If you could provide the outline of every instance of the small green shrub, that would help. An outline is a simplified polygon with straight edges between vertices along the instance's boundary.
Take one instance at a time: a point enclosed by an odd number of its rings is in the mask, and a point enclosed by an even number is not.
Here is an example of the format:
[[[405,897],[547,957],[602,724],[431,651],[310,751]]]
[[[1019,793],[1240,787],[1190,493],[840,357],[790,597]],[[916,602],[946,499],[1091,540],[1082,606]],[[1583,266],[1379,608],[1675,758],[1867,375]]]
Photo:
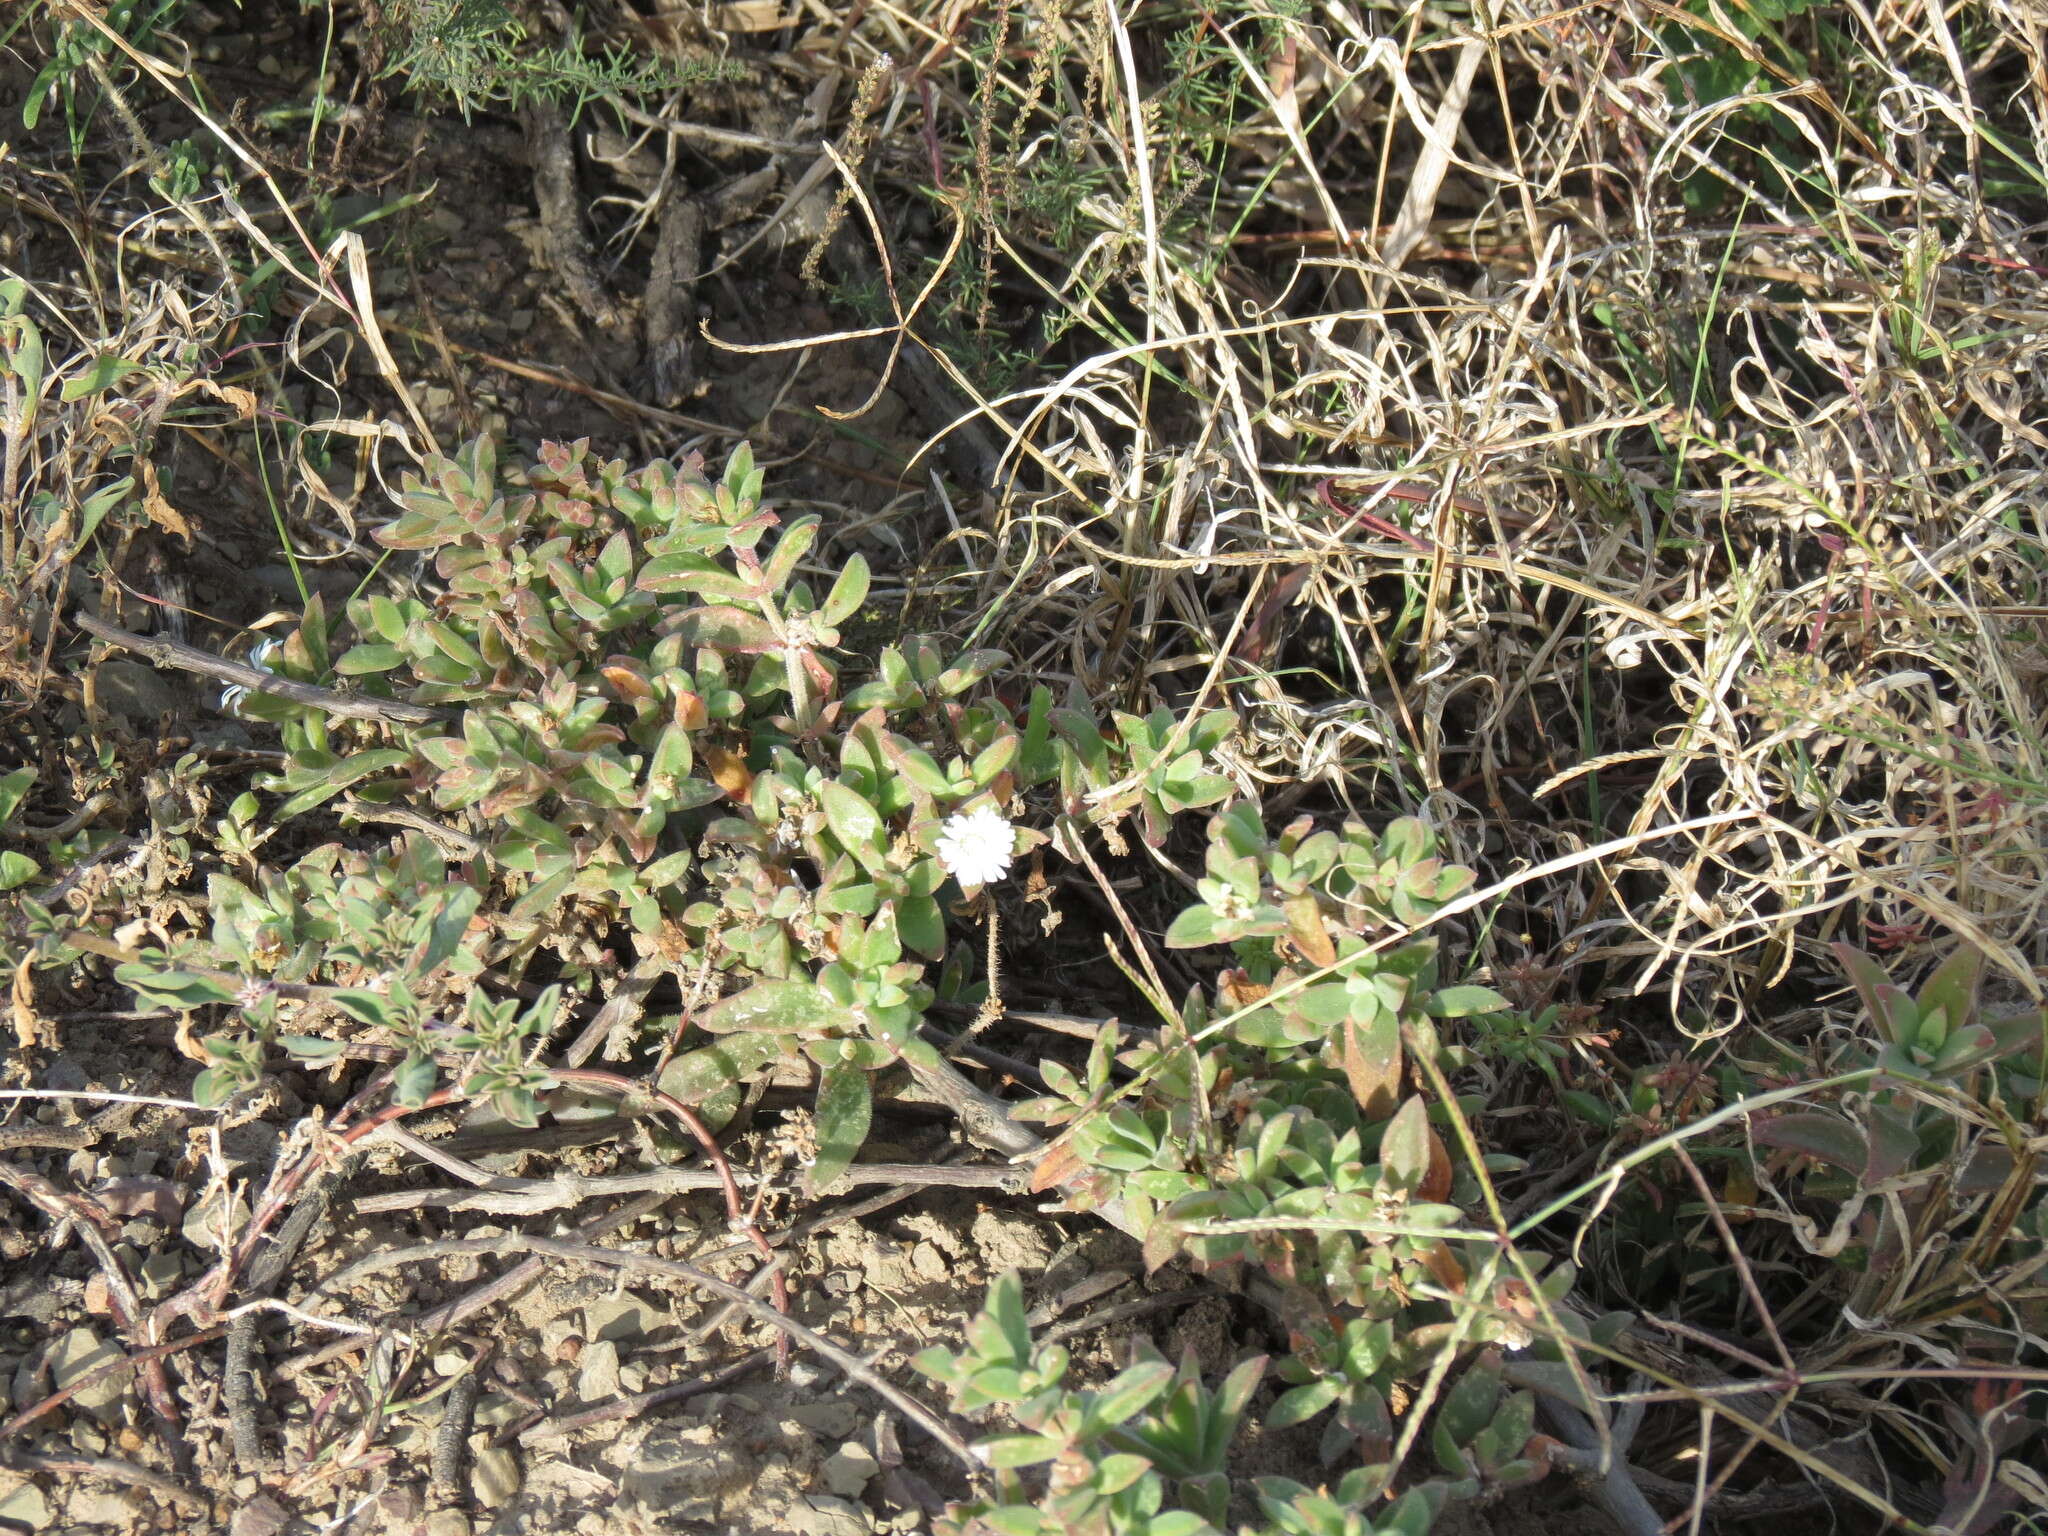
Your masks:
[[[695,462],[632,471],[558,444],[505,471],[485,440],[407,480],[400,514],[378,540],[429,559],[437,593],[365,593],[335,618],[316,600],[266,664],[283,676],[440,711],[436,723],[364,727],[266,693],[247,696],[238,709],[279,728],[287,766],[262,786],[282,796],[274,819],[305,817],[339,795],[466,823],[479,851],[453,869],[417,837],[383,862],[325,847],[253,886],[216,876],[213,935],[148,957],[125,975],[147,996],[230,1003],[280,980],[338,989],[324,999],[405,1051],[399,1083],[407,1103],[434,1089],[433,1054],[496,1041],[464,1083],[485,1084],[514,1118],[530,1118],[541,1075],[517,1067],[522,1043],[553,1026],[537,1006],[485,1026],[473,988],[481,974],[552,946],[576,979],[622,923],[703,989],[694,1021],[716,1039],[678,1057],[663,1085],[720,1112],[755,1071],[799,1051],[818,1068],[822,1179],[844,1166],[866,1135],[870,1074],[902,1059],[937,1062],[918,1031],[949,949],[948,916],[1046,835],[1015,824],[1029,806],[1109,827],[1132,813],[1155,841],[1180,811],[1221,800],[1231,785],[1205,765],[1235,719],[1117,716],[1106,734],[1080,703],[1060,708],[1041,686],[1020,717],[982,687],[1006,659],[987,649],[951,656],[928,636],[884,646],[858,682],[842,676],[839,630],[863,608],[869,573],[856,555],[819,590],[801,572],[820,531],[815,517],[785,524],[761,503],[761,477],[743,448],[714,484]],[[245,1030],[210,1041],[209,1096],[251,1085],[268,1041],[318,1060],[305,1034],[280,1036],[268,1004],[243,1012]],[[238,802],[221,834],[238,848],[256,808]]]
[[[1528,1392],[1503,1393],[1498,1362],[1483,1358],[1465,1372],[1437,1409],[1433,1439],[1445,1477],[1429,1478],[1389,1501],[1386,1467],[1355,1468],[1317,1490],[1281,1477],[1256,1477],[1241,1491],[1229,1476],[1229,1455],[1269,1363],[1263,1356],[1244,1360],[1214,1389],[1203,1383],[1191,1354],[1176,1369],[1141,1341],[1133,1364],[1099,1389],[1068,1385],[1069,1356],[1057,1345],[1033,1345],[1017,1277],[1006,1273],[991,1286],[984,1309],[970,1324],[964,1351],[927,1350],[913,1363],[946,1388],[957,1412],[1003,1411],[1022,1432],[985,1438],[976,1447],[995,1475],[995,1494],[952,1508],[936,1528],[948,1536],[1051,1536],[1074,1531],[1108,1536],[1219,1536],[1235,1499],[1259,1509],[1263,1523],[1239,1530],[1255,1536],[1424,1536],[1446,1502],[1537,1475],[1542,1464],[1522,1457],[1534,1434],[1534,1400]],[[1270,1429],[1281,1407],[1263,1417]]]
[[[429,96],[447,98],[465,117],[487,106],[517,107],[536,98],[579,105],[609,93],[663,92],[735,76],[736,66],[711,62],[677,64],[616,44],[592,51],[575,38],[550,43],[540,38],[507,0],[388,0],[376,13],[376,30],[386,55],[386,73],[400,76]]]
[[[1404,1089],[1418,1064],[1450,1065],[1442,1021],[1503,1013],[1507,1003],[1489,988],[1445,982],[1436,939],[1407,937],[1472,885],[1472,872],[1436,858],[1432,834],[1418,820],[1318,831],[1304,818],[1271,837],[1244,802],[1212,818],[1201,897],[1167,931],[1175,948],[1229,944],[1239,965],[1222,973],[1211,996],[1193,994],[1163,1034],[1125,1051],[1116,1028],[1102,1032],[1082,1073],[1043,1063],[1053,1094],[1018,1111],[1066,1129],[1038,1172],[1040,1184],[1062,1183],[1081,1204],[1115,1204],[1155,1265],[1177,1256],[1218,1274],[1258,1278],[1290,1338],[1275,1371],[1286,1388],[1260,1418],[1269,1431],[1323,1419],[1321,1458],[1341,1475],[1335,1495],[1262,1482],[1257,1496],[1274,1532],[1423,1531],[1442,1502],[1507,1488],[1544,1472],[1528,1394],[1502,1395],[1497,1363],[1477,1347],[1498,1343],[1561,1359],[1558,1341],[1536,1341],[1525,1323],[1543,1314],[1565,1335],[1614,1337],[1615,1319],[1589,1326],[1557,1308],[1573,1280],[1567,1267],[1540,1279],[1538,1299],[1464,1219],[1479,1194],[1477,1170],[1456,1168],[1439,1128],[1450,1111]],[[1208,1531],[1224,1519],[1220,1452],[1198,1461],[1185,1448],[1234,1426],[1259,1372],[1233,1374],[1211,1408],[1185,1407],[1166,1424],[1134,1431],[1125,1422],[1168,1388],[1166,1367],[1141,1363],[1099,1395],[1063,1392],[1058,1351],[1031,1352],[1000,1286],[961,1360],[930,1353],[919,1364],[974,1405],[999,1399],[1038,1439],[990,1443],[993,1465],[1055,1464],[1043,1489],[1008,1481],[1000,1498],[964,1511],[958,1530]],[[1442,1471],[1392,1505],[1395,1410],[1448,1354],[1459,1365],[1436,1409],[1431,1438]],[[1185,1367],[1175,1389],[1200,1394]]]
[[[234,708],[279,731],[285,765],[257,788],[280,797],[268,827],[253,791],[202,830],[234,866],[209,877],[210,931],[147,952],[118,973],[146,1001],[227,1010],[195,1093],[210,1103],[255,1084],[275,1049],[311,1064],[334,1059],[352,1034],[394,1060],[393,1098],[411,1106],[445,1090],[530,1125],[554,1082],[535,1050],[621,930],[685,982],[690,1034],[660,1086],[716,1117],[762,1069],[805,1059],[818,1080],[816,1178],[829,1181],[857,1154],[869,1128],[875,1075],[898,1064],[943,1069],[921,1027],[940,990],[972,996],[964,926],[1028,848],[1074,853],[1087,828],[1164,845],[1183,816],[1231,796],[1216,762],[1237,724],[1230,712],[1109,716],[1035,686],[1017,710],[993,686],[1007,658],[907,635],[851,673],[841,631],[865,620],[866,562],[813,571],[820,522],[774,514],[744,448],[714,482],[696,460],[631,470],[562,444],[507,467],[484,440],[409,477],[379,543],[424,562],[331,614],[318,600],[260,663],[284,677],[390,703],[404,720],[364,723],[268,692],[245,694]],[[1513,1486],[1540,1473],[1527,1394],[1505,1393],[1488,1344],[1529,1348],[1536,1311],[1553,1316],[1572,1273],[1504,1272],[1500,1247],[1466,1222],[1483,1174],[1448,1151],[1479,1101],[1432,1105],[1412,1080],[1457,1066],[1445,1021],[1505,1016],[1504,998],[1446,976],[1438,939],[1418,935],[1473,885],[1419,821],[1266,831],[1253,801],[1213,815],[1197,902],[1169,926],[1170,947],[1228,949],[1230,963],[1147,1040],[1104,1028],[1081,1072],[1045,1062],[1050,1095],[1018,1111],[1065,1129],[1036,1174],[1083,1206],[1112,1204],[1156,1265],[1174,1257],[1256,1281],[1289,1332],[1268,1428],[1316,1422],[1335,1492],[1263,1480],[1254,1494],[1272,1532],[1421,1532],[1440,1503]],[[1192,1367],[1145,1358],[1101,1392],[1069,1388],[1061,1351],[1033,1349],[1011,1281],[993,1294],[968,1360],[922,1359],[968,1408],[1002,1405],[1025,1433],[992,1444],[999,1498],[956,1514],[956,1530],[1194,1532],[1219,1527],[1233,1499],[1226,1454],[1267,1363],[1249,1362],[1212,1390]],[[279,868],[259,856],[279,825],[310,819],[346,792],[351,810],[418,826],[379,854],[326,842]],[[1445,1383],[1429,1428],[1440,1471],[1393,1502],[1395,1409],[1430,1375]],[[548,985],[510,996],[534,956],[558,956]]]
[[[2028,1120],[2042,1102],[2048,1057],[2048,1010],[2032,1009],[1992,1021],[1978,1016],[1984,955],[1967,943],[1950,955],[1912,995],[1895,984],[1877,961],[1847,944],[1834,949],[1863,1006],[1865,1028],[1822,1066],[1829,1077],[1847,1075],[1851,1082],[1828,1091],[1818,1106],[1779,1113],[1754,1125],[1752,1141],[1778,1155],[1755,1162],[1758,1185],[1809,1251],[1837,1261],[1854,1281],[1847,1306],[1860,1315],[1882,1315],[1898,1327],[1955,1315],[1958,1296],[1976,1292],[1989,1277],[2039,1263],[2048,1249],[2048,1197],[2039,1192]],[[1934,1232],[1951,1233],[1951,1255],[1930,1270],[1908,1258]]]

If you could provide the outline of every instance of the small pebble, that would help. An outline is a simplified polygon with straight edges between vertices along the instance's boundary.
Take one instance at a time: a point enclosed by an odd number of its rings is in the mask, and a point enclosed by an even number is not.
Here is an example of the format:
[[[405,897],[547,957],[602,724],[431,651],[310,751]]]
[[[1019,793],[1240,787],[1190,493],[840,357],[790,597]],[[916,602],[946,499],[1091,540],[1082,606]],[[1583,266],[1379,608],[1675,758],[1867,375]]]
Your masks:
[[[61,1390],[104,1367],[126,1357],[115,1345],[103,1342],[91,1327],[81,1326],[70,1330],[53,1345],[48,1361],[53,1386]],[[129,1381],[116,1371],[84,1387],[73,1397],[72,1402],[86,1413],[100,1414],[114,1408],[129,1392]]]
[[[827,1490],[842,1498],[857,1499],[862,1496],[868,1483],[880,1470],[879,1463],[866,1447],[853,1440],[843,1444],[824,1464],[822,1470]]]
[[[666,1321],[653,1306],[629,1294],[588,1303],[584,1309],[584,1336],[591,1340],[610,1340],[626,1343],[642,1338]]]
[[[53,1513],[45,1495],[33,1481],[23,1481],[10,1489],[0,1485],[0,1526],[24,1528],[31,1531],[41,1531],[52,1523]]]
[[[835,1440],[844,1440],[854,1432],[858,1423],[858,1412],[853,1404],[843,1401],[826,1401],[793,1405],[789,1410],[791,1417],[801,1424],[819,1434]]]
[[[140,1505],[135,1495],[125,1490],[81,1485],[74,1489],[67,1500],[66,1515],[71,1522],[84,1525],[116,1527],[124,1530],[130,1528],[140,1516]]]
[[[174,1252],[162,1252],[153,1255],[141,1265],[141,1277],[145,1294],[151,1300],[162,1299],[182,1277],[183,1265],[181,1256]]]
[[[578,1378],[578,1397],[586,1403],[594,1404],[608,1400],[618,1394],[621,1384],[620,1364],[617,1344],[610,1340],[603,1340],[586,1346],[582,1354]]]
[[[478,1504],[487,1508],[496,1508],[508,1503],[517,1496],[521,1486],[521,1472],[517,1456],[508,1448],[487,1446],[474,1453],[470,1478],[472,1494]]]

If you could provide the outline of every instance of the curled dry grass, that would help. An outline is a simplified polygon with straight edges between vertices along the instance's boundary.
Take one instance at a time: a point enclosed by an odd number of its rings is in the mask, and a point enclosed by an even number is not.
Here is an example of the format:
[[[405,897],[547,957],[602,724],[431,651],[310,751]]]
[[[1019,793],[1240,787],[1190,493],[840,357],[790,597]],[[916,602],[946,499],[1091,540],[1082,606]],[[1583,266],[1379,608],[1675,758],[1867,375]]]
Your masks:
[[[1160,40],[1108,25],[1090,150],[1102,178],[1078,252],[1065,262],[996,234],[1014,275],[1071,327],[1049,379],[989,402],[1009,423],[1019,481],[998,510],[989,584],[1009,633],[1048,635],[1041,659],[1100,694],[1230,697],[1250,713],[1244,768],[1269,783],[1308,783],[1377,811],[1425,804],[1494,871],[1719,810],[1744,819],[1538,894],[1493,925],[1627,995],[1665,989],[1698,1030],[1728,1029],[1818,944],[1923,926],[1985,944],[2017,993],[2039,996],[2032,793],[2040,781],[2037,487],[2044,436],[2029,416],[2042,344],[2032,194],[1987,199],[1969,174],[2015,140],[1955,125],[2039,117],[2037,45],[2009,16],[1971,11],[1973,57],[1959,85],[1955,41],[1888,14],[1849,21],[1826,85],[1773,80],[1730,101],[1687,105],[1665,10],[1502,11],[1484,38],[1432,37],[1431,20],[1336,6],[1294,21],[1260,9],[1197,23],[1237,89],[1221,170],[1199,219],[1158,206],[1164,148],[1135,144],[1124,60]],[[1032,52],[1076,30],[1070,18],[1019,13]],[[1705,181],[1723,185],[1718,209],[1684,206]],[[1693,45],[1736,46],[1702,21]]]
[[[1448,16],[1333,5],[1299,16],[1259,6],[1189,19],[1203,67],[1230,82],[1199,211],[1174,201],[1165,22],[1019,10],[1010,95],[1036,104],[1017,141],[1045,143],[1099,90],[1080,161],[1094,174],[1064,250],[995,228],[1003,269],[1059,334],[1045,377],[983,403],[1007,422],[1016,479],[991,512],[997,550],[979,594],[1006,640],[1097,698],[1240,708],[1239,767],[1270,799],[1429,814],[1461,856],[1510,888],[1476,938],[1494,977],[1580,1006],[1577,1049],[1598,1077],[1637,1068],[1665,1115],[1703,1112],[1717,1062],[1800,1059],[1818,1076],[1859,1024],[1826,956],[1831,940],[1895,952],[1902,973],[1965,941],[1992,958],[1994,1003],[2040,1002],[2042,953],[2042,285],[2041,219],[2048,75],[2037,31],[2002,7],[1844,13],[1833,33],[1783,20],[1813,68],[1795,75],[1739,27],[1659,6],[1497,10],[1478,34]],[[1767,1277],[1768,1301],[1803,1328],[1799,1369],[1838,1371],[1823,1398],[1834,1435],[1882,1422],[1950,1477],[1945,1515],[1967,1529],[2002,1516],[1967,1491],[1991,1471],[1914,1368],[1976,1357],[2038,1364],[2038,1262],[1963,1275],[1934,1255],[1996,1252],[2013,1212],[1981,1189],[1922,1207],[1913,1258],[1840,1319],[1829,1269],[1766,1214],[1723,1257],[1715,1189],[1656,1238],[1612,1231],[1590,1243],[1596,1292],[1651,1309],[1685,1295],[1643,1284],[1643,1255],[1694,1244]],[[1699,52],[1753,65],[1749,89],[1700,101]],[[1023,60],[1073,48],[1069,99],[1034,91]],[[1618,853],[1519,884],[1516,873],[1607,843]],[[1586,1022],[1600,1009],[1665,1046],[1619,1045]],[[1877,1487],[1877,1461],[1836,1464],[1837,1479]],[[1966,1322],[1957,1287],[1992,1299]]]

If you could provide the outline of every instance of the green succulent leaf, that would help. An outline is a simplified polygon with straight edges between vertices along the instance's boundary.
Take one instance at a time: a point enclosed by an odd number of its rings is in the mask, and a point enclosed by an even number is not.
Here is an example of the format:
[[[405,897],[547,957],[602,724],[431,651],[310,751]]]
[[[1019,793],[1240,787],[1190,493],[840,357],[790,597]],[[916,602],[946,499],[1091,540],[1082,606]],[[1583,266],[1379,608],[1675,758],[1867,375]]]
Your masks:
[[[149,961],[121,965],[116,971],[116,979],[131,989],[142,1003],[188,1011],[205,1005],[231,1002],[235,995],[235,988],[227,979],[169,967],[159,968]]]
[[[782,1037],[772,1032],[751,1033],[736,1032],[693,1050],[678,1054],[664,1067],[656,1082],[660,1090],[688,1105],[700,1105],[725,1089],[744,1084],[765,1066],[781,1057],[786,1047]]]
[[[439,1079],[439,1068],[431,1055],[415,1054],[407,1058],[394,1072],[392,1090],[395,1101],[400,1105],[416,1108],[422,1106],[435,1090]]]
[[[820,1034],[854,1029],[859,1022],[852,1009],[835,1002],[812,981],[762,981],[717,1003],[700,1017],[701,1026],[714,1033],[759,1032],[774,1034]]]
[[[0,777],[0,827],[4,827],[11,818],[37,776],[36,768],[25,766]]]
[[[1841,1116],[1821,1111],[1780,1114],[1760,1121],[1752,1129],[1753,1140],[1763,1145],[1799,1153],[1860,1177],[1869,1161],[1869,1145],[1865,1136]]]
[[[813,1188],[823,1189],[835,1181],[850,1165],[868,1136],[872,1113],[872,1095],[869,1073],[865,1068],[849,1061],[823,1069],[816,1107],[818,1153],[811,1174]]]
[[[837,781],[828,779],[818,786],[818,797],[832,831],[842,846],[870,869],[878,867],[887,848],[881,816],[866,799]]]
[[[1427,1005],[1427,1011],[1431,1016],[1441,1018],[1460,1018],[1506,1011],[1510,1006],[1507,1000],[1491,988],[1477,985],[1457,985],[1437,990]]]
[[[870,574],[867,560],[856,553],[848,561],[818,611],[821,617],[827,624],[840,625],[855,614],[866,600],[870,584]]]
[[[1307,1421],[1328,1408],[1342,1396],[1344,1388],[1342,1378],[1334,1376],[1323,1376],[1283,1393],[1262,1418],[1266,1426],[1274,1430],[1286,1429]]]
[[[0,851],[0,891],[14,890],[36,878],[41,873],[41,866],[29,856],[10,850]]]

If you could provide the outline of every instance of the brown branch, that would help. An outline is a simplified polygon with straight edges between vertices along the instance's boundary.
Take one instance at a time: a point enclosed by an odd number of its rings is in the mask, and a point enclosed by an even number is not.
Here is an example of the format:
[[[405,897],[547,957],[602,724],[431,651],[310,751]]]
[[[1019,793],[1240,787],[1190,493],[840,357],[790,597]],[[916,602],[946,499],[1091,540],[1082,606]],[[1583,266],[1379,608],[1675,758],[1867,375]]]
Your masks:
[[[633,1082],[619,1074],[597,1070],[561,1068],[552,1074],[562,1082],[583,1084],[626,1098],[648,1097],[675,1118],[690,1132],[719,1176],[731,1225],[742,1234],[771,1266],[774,1262],[774,1251],[747,1208],[722,1148],[693,1108],[659,1088]],[[787,1280],[779,1268],[772,1268],[775,1308],[786,1315],[789,1305]]]
[[[576,1412],[537,1422],[517,1430],[514,1437],[523,1445],[550,1438],[564,1436],[596,1424],[628,1417],[717,1389],[772,1360],[775,1350],[765,1347],[748,1354],[711,1375],[661,1387]]]
[[[238,1467],[245,1475],[261,1472],[262,1436],[257,1420],[258,1393],[255,1370],[257,1309],[241,1310],[230,1326],[221,1395],[230,1420],[230,1440]],[[251,1263],[242,1289],[246,1297],[265,1299],[283,1279],[315,1225],[325,1214],[336,1190],[347,1177],[348,1164],[329,1164],[287,1217],[269,1246],[261,1250]]]
[[[661,978],[671,972],[671,964],[658,956],[644,957],[619,981],[613,994],[564,1052],[564,1058],[571,1067],[580,1067],[616,1033],[623,1034],[644,1012],[648,995]]]
[[[527,1235],[493,1241],[570,1260],[678,1278],[740,1307],[830,1363],[851,1380],[870,1388],[915,1422],[978,1476],[986,1465],[947,1423],[929,1408],[878,1373],[864,1361],[788,1315],[778,1307],[692,1265],[649,1255]]]
[[[435,1436],[431,1465],[431,1486],[437,1499],[449,1502],[459,1496],[461,1476],[467,1456],[468,1440],[475,1410],[481,1395],[484,1354],[471,1360],[457,1377],[447,1396],[442,1419]]]
[[[346,795],[338,804],[342,812],[360,821],[404,827],[426,834],[451,857],[458,859],[473,858],[483,851],[484,846],[479,840],[408,807],[375,805]]]
[[[536,1215],[597,1199],[641,1193],[674,1194],[724,1188],[716,1170],[663,1168],[628,1174],[588,1177],[564,1174],[538,1180],[491,1176],[488,1183],[468,1189],[446,1188],[395,1191],[357,1198],[353,1209],[364,1215],[422,1208],[506,1215]],[[969,1188],[1014,1192],[1022,1188],[1028,1176],[1021,1170],[1007,1167],[886,1164],[856,1164],[849,1167],[831,1189],[876,1185]]]
[[[540,1277],[546,1266],[541,1258],[529,1257],[500,1275],[416,1317],[403,1320],[404,1332],[429,1338],[451,1329],[496,1301],[516,1293]],[[362,1275],[450,1254],[477,1252],[475,1239],[448,1239],[369,1256],[317,1282],[304,1299],[342,1287]],[[369,1347],[396,1328],[377,1334],[355,1334],[283,1363],[276,1373],[283,1380],[291,1380],[316,1367]],[[628,1226],[664,1206],[669,1196],[650,1194],[590,1220],[577,1228],[577,1236],[588,1241]]]
[[[63,1477],[93,1476],[149,1489],[196,1511],[205,1512],[210,1506],[204,1496],[171,1478],[116,1458],[80,1455],[43,1455],[10,1448],[0,1449],[0,1464],[15,1470],[44,1472]]]
[[[108,1241],[107,1231],[119,1232],[116,1222],[96,1200],[85,1194],[66,1194],[38,1175],[10,1163],[0,1162],[0,1181],[14,1188],[26,1201],[60,1224],[67,1220],[94,1257],[105,1282],[109,1307],[115,1322],[132,1347],[128,1352],[138,1360],[146,1399],[167,1450],[181,1465],[186,1458],[176,1401],[160,1357],[146,1352],[151,1339],[140,1300],[125,1266]]]
[[[1046,1145],[1042,1139],[1013,1120],[1002,1102],[978,1088],[942,1058],[931,1064],[910,1056],[905,1058],[919,1084],[956,1115],[970,1139],[1015,1160],[1041,1153]]]
[[[136,635],[82,610],[74,615],[74,624],[106,643],[141,656],[160,667],[169,667],[228,682],[347,718],[410,724],[432,724],[451,718],[447,711],[410,703],[336,691],[286,678],[249,664],[233,661],[164,637]]]
[[[584,204],[577,190],[575,153],[568,126],[560,108],[548,100],[536,100],[523,107],[522,118],[547,262],[577,310],[607,332],[621,325],[621,311],[607,294],[584,222]]]
[[[225,1325],[213,1327],[168,1343],[137,1350],[92,1371],[22,1409],[0,1424],[0,1441],[6,1440],[90,1387],[108,1378],[127,1375],[148,1364],[220,1338],[227,1330]]]

